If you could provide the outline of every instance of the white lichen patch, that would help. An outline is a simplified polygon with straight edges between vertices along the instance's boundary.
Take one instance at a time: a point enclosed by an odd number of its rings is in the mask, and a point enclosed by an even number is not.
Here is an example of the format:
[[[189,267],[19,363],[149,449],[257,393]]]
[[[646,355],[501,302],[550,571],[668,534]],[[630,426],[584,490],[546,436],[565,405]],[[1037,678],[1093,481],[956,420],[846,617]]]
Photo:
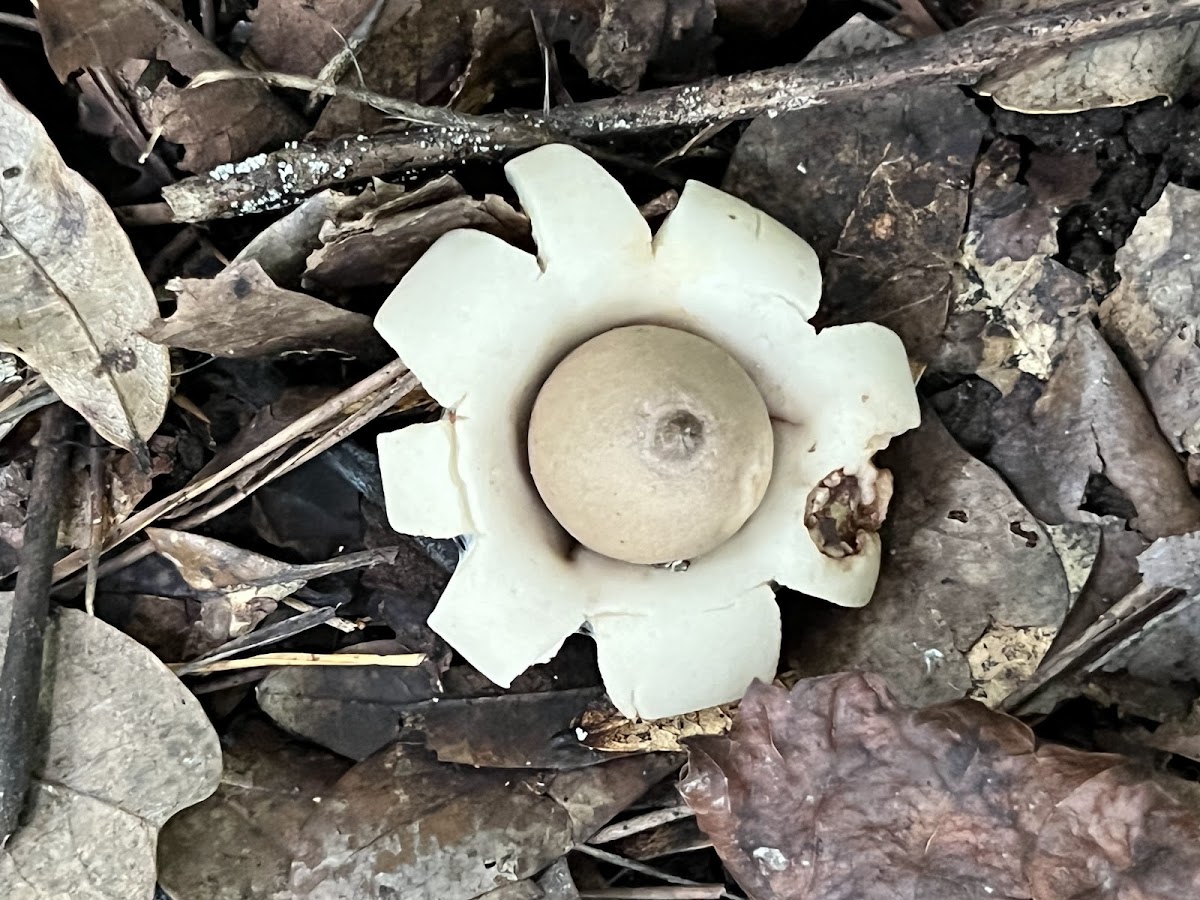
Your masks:
[[[752,856],[756,861],[760,870],[766,875],[782,872],[787,869],[790,863],[787,857],[778,848],[770,847],[758,847],[752,852]]]

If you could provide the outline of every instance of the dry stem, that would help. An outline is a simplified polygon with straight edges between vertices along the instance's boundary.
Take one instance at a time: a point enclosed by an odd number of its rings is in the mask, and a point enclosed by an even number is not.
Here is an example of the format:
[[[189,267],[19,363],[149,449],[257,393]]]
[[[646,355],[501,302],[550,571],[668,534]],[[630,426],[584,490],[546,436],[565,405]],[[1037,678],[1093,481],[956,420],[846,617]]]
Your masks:
[[[291,206],[308,194],[336,184],[436,166],[461,160],[504,158],[516,151],[555,141],[577,143],[674,127],[704,128],[717,123],[820,106],[844,97],[893,93],[932,83],[971,84],[1003,67],[1028,65],[1033,60],[1128,34],[1200,20],[1200,0],[1101,0],[1071,3],[1021,17],[985,18],[941,35],[850,58],[820,60],[557,108],[549,113],[468,117],[403,102],[405,116],[439,123],[369,136],[359,135],[318,145],[294,145],[167,186],[163,193],[177,221],[198,221]]]

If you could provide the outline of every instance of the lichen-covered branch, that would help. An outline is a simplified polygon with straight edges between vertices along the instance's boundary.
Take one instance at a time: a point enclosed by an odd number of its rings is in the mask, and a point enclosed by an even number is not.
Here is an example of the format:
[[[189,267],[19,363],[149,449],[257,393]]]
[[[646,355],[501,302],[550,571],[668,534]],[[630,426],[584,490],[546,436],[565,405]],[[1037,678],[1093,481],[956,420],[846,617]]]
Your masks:
[[[291,206],[310,193],[332,185],[370,177],[417,170],[460,160],[497,158],[550,141],[586,143],[613,136],[682,126],[703,127],[710,123],[792,111],[825,104],[842,97],[876,92],[889,93],[931,83],[973,84],[999,69],[1132,33],[1200,21],[1200,0],[1101,0],[1097,2],[1074,2],[1023,17],[982,19],[939,36],[854,57],[809,62],[563,107],[545,116],[531,114],[482,117],[478,127],[420,126],[369,136],[361,135],[321,144],[292,144],[274,153],[260,155],[169,186],[163,191],[177,221],[199,221]]]

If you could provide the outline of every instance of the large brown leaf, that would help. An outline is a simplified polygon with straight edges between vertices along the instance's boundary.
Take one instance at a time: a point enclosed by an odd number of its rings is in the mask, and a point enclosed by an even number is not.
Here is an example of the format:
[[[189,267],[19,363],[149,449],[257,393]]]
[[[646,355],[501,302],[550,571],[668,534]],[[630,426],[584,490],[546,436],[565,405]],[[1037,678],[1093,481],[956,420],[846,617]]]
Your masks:
[[[221,768],[220,744],[198,701],[148,650],[98,619],[77,610],[62,609],[52,618],[46,641],[45,678],[41,692],[42,738],[25,822],[0,853],[0,896],[8,900],[106,900],[151,897],[155,880],[154,849],[158,831],[173,814],[207,797],[216,788]],[[11,595],[0,594],[0,661],[11,619]]]
[[[729,870],[754,900],[1161,900],[1197,896],[1200,891],[1200,824],[1155,784],[1139,776],[1117,756],[1040,744],[1023,723],[970,701],[958,701],[922,710],[900,706],[877,675],[842,674],[802,681],[791,691],[758,683],[749,690],[730,736],[693,739],[682,791]]]
[[[81,413],[103,437],[122,447],[144,453],[144,443],[161,422],[169,395],[169,362],[167,350],[145,339],[138,332],[157,316],[157,304],[128,239],[100,194],[62,160],[42,125],[0,83],[0,349],[12,351],[38,370],[64,402]]]
[[[410,746],[398,743],[354,767],[328,794],[301,834],[291,875],[289,897],[328,900],[402,897],[406,900],[470,900],[492,889],[530,877],[589,836],[679,764],[677,754],[662,754],[622,759],[585,769],[553,774],[527,770],[483,769],[434,762]]]
[[[264,146],[303,134],[303,121],[261,84],[251,81],[226,81],[193,88],[177,87],[178,75],[189,79],[206,70],[234,68],[235,63],[180,17],[182,4],[143,0],[43,0],[38,5],[38,20],[50,65],[64,83],[73,72],[88,67],[113,68],[148,134],[161,130],[162,137],[184,147],[185,153],[179,167],[192,172],[204,171],[222,163],[245,158]]]

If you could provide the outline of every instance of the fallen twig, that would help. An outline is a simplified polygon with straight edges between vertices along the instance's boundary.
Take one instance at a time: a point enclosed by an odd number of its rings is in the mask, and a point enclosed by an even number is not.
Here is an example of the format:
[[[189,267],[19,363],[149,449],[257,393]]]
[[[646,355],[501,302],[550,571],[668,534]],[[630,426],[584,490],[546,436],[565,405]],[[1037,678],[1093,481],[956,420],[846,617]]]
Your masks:
[[[1006,698],[999,708],[1017,715],[1032,698],[1052,681],[1076,673],[1110,649],[1120,640],[1135,632],[1149,621],[1186,598],[1183,591],[1139,584],[1107,610],[1076,639],[1051,653],[1028,680]]]
[[[678,886],[713,889],[713,885],[705,885],[696,881],[676,876],[649,865],[603,850],[584,844],[575,846],[576,851],[608,863]],[[739,896],[731,893],[720,886],[720,892],[715,896],[727,900],[742,900]]]
[[[1097,2],[1076,2],[1024,16],[984,18],[949,32],[907,44],[847,58],[819,60],[659,90],[555,108],[548,113],[471,117],[405,104],[408,117],[446,123],[341,139],[323,144],[293,144],[272,154],[263,154],[163,188],[176,221],[200,221],[292,206],[309,193],[340,183],[430,167],[468,159],[497,158],[550,141],[583,142],[674,127],[705,128],[715,123],[817,107],[846,96],[895,92],[934,82],[970,85],[1002,67],[1017,66],[1054,52],[1075,49],[1130,33],[1200,20],[1200,0],[1101,0]]]
[[[607,888],[581,891],[578,895],[581,900],[719,900],[727,895],[723,886],[718,884],[708,885],[699,884],[690,886],[671,886],[616,888]]]
[[[28,31],[35,33],[40,33],[40,28],[35,18],[12,13],[0,12],[0,25],[5,25]]]
[[[0,845],[2,848],[17,827],[28,790],[37,735],[44,637],[50,609],[49,587],[57,542],[61,504],[64,493],[70,447],[66,440],[74,417],[60,404],[48,409],[43,417],[26,516],[17,582],[11,597],[11,617],[0,676]]]
[[[257,629],[233,639],[195,659],[174,668],[175,674],[180,677],[197,672],[211,663],[288,639],[323,624],[327,624],[337,615],[334,607],[317,607],[301,614]]]
[[[427,657],[422,653],[399,654],[321,653],[280,652],[262,654],[249,658],[215,660],[197,667],[190,663],[171,664],[172,671],[185,671],[189,675],[202,675],[219,672],[266,667],[297,666],[322,666],[337,667],[360,666],[393,667],[414,667],[423,663]]]
[[[665,824],[696,816],[695,812],[686,806],[676,806],[656,810],[610,825],[602,829],[589,839],[588,843],[593,845],[607,843],[625,838]]]

